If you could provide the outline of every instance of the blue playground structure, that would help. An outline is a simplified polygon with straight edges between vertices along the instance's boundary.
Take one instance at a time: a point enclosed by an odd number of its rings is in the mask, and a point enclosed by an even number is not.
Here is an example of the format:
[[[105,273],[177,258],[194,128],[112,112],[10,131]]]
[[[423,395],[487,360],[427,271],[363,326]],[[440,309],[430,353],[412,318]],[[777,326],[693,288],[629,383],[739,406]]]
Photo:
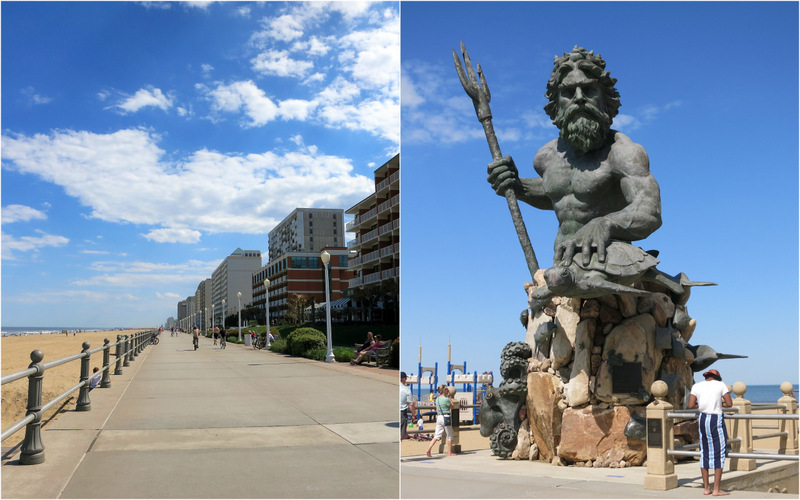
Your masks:
[[[464,409],[471,410],[473,424],[478,424],[478,411],[485,392],[493,384],[493,372],[487,372],[479,375],[477,371],[472,374],[466,373],[466,362],[459,365],[453,364],[448,360],[447,365],[447,374],[441,382],[457,388],[455,397],[461,404],[461,420],[467,420],[463,417],[468,414]],[[427,385],[429,389],[426,399],[430,393],[436,394],[436,388],[439,384],[438,363],[431,367],[423,367],[421,361],[418,365],[417,375],[411,374],[406,381],[412,386],[412,394],[416,395],[416,401],[427,402],[423,399],[422,386]],[[435,411],[422,413],[418,411],[417,418],[435,415]],[[461,383],[461,388],[456,386]]]

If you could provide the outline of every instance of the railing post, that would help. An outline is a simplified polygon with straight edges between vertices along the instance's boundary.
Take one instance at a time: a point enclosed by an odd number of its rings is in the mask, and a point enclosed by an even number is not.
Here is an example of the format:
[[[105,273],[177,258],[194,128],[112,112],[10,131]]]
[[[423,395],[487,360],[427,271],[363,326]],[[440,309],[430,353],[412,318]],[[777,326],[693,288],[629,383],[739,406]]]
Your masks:
[[[125,338],[124,343],[124,361],[123,366],[126,367],[130,366],[130,340],[128,335],[124,335]]]
[[[131,359],[133,362],[138,355],[138,334],[133,334],[131,338]]]
[[[122,375],[123,372],[122,367],[122,359],[121,355],[123,351],[122,346],[122,341],[121,343],[122,335],[116,335],[117,340],[115,352],[116,364],[114,375]]]
[[[732,423],[731,439],[740,438],[742,440],[733,445],[733,451],[737,453],[753,453],[753,420],[749,419],[734,419]],[[736,397],[733,401],[733,407],[738,409],[737,415],[748,415],[752,414],[752,406],[750,401],[744,398],[747,388],[746,384],[742,382],[735,382],[732,389]],[[752,459],[730,458],[730,471],[750,471],[756,469],[756,460]]]
[[[89,383],[88,385],[89,375],[90,355],[88,352],[90,345],[87,341],[82,344],[84,356],[81,359],[81,365],[80,382],[84,384],[80,389],[78,400],[76,406],[76,411],[87,411],[91,410],[91,404],[89,396]]]
[[[103,363],[103,373],[100,384],[100,388],[107,388],[111,386],[110,369],[110,341],[107,337],[105,340],[104,338]]]
[[[785,434],[780,437],[780,444],[778,454],[798,454],[798,420],[781,420],[779,430],[782,432],[786,431],[788,435]],[[786,405],[786,409],[780,409],[780,414],[798,414],[798,408],[797,400],[791,395],[793,391],[793,385],[789,382],[785,382],[781,384],[780,388],[784,395],[778,400],[778,404]]]
[[[42,387],[44,368],[41,362],[43,359],[43,353],[39,350],[35,350],[31,352],[30,357],[32,362],[28,368],[36,368],[36,373],[29,376],[28,398],[26,415],[31,414],[35,416],[34,420],[26,426],[25,437],[21,448],[20,463],[24,465],[33,465],[43,463],[45,458],[44,453],[44,447],[41,440],[41,427],[42,413],[41,409]]]
[[[651,387],[651,393],[656,399],[646,407],[647,459],[647,472],[644,482],[644,488],[648,490],[655,490],[664,491],[678,487],[677,476],[674,472],[674,464],[667,452],[673,446],[674,433],[672,419],[666,416],[674,407],[665,400],[668,390],[667,384],[661,380],[656,380]]]

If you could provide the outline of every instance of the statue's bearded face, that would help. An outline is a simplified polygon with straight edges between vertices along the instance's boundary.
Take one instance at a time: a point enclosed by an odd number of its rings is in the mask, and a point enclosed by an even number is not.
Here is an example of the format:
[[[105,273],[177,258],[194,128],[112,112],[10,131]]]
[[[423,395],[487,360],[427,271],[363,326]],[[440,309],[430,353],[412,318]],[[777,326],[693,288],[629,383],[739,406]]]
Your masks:
[[[576,148],[584,152],[592,151],[601,147],[605,144],[612,120],[607,111],[597,80],[587,77],[581,70],[576,68],[565,77],[559,86],[558,95],[558,108],[554,122],[559,129],[562,137]]]

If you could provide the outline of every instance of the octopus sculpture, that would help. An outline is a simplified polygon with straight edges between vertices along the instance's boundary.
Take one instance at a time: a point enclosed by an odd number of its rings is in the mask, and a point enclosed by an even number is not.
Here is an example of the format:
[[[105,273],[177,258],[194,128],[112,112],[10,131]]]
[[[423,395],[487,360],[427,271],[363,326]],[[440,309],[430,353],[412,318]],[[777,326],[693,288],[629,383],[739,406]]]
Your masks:
[[[526,403],[527,389],[527,361],[532,355],[530,346],[524,342],[511,342],[502,350],[500,372],[504,379],[498,388],[492,388],[488,390],[483,399],[479,412],[480,432],[483,437],[490,437],[491,448],[494,454],[502,458],[510,457],[517,444],[517,436],[521,423],[519,410]]]

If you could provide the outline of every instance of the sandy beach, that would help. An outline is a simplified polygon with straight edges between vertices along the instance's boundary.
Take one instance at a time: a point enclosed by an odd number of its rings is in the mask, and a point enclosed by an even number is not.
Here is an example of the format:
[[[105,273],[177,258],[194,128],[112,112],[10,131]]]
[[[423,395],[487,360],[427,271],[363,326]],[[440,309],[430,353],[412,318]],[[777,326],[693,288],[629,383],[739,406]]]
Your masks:
[[[81,353],[83,342],[89,342],[91,350],[102,347],[106,338],[112,343],[116,342],[116,335],[129,335],[146,329],[130,329],[132,330],[103,331],[62,334],[51,334],[3,337],[0,346],[1,359],[0,366],[3,376],[26,369],[31,362],[30,353],[38,348],[44,355],[43,364]],[[26,378],[2,386],[2,429],[6,429],[25,416],[27,402],[28,380]],[[44,374],[42,402],[46,402],[53,399],[78,383],[80,379],[80,361],[76,360],[48,370]],[[66,406],[54,408],[43,416],[45,421],[60,409],[73,409],[77,399],[77,390],[72,396],[63,402]],[[3,446],[13,446],[24,437],[24,428],[3,442]],[[102,351],[91,356],[91,367],[101,367],[103,358]],[[113,358],[114,347],[111,352]]]

